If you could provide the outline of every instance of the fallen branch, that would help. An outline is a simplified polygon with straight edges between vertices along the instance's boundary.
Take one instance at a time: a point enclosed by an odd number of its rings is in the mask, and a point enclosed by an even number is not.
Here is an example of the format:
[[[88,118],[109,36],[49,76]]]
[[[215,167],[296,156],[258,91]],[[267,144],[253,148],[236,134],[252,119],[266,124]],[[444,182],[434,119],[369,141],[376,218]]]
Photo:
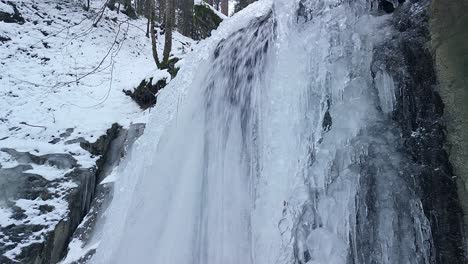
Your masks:
[[[48,128],[44,126],[32,125],[31,125],[25,122],[20,122],[20,124],[32,127],[41,128],[47,129]]]

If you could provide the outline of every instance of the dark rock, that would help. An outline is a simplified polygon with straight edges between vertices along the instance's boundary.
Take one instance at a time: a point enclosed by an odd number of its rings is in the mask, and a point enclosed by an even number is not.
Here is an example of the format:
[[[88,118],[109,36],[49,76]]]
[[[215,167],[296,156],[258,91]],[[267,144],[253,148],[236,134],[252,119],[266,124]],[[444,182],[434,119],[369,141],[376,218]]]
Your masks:
[[[53,144],[55,144],[61,141],[61,139],[59,138],[54,138],[54,139],[48,142],[48,143]]]
[[[135,10],[132,5],[129,5],[124,7],[124,11],[123,9],[121,12],[126,15],[130,18],[132,19],[136,19],[138,16]]]
[[[138,87],[133,90],[135,91],[124,90],[124,93],[129,96],[144,110],[154,106],[157,102],[157,98],[156,94],[157,94],[159,90],[163,89],[166,85],[166,79],[162,79],[157,82],[153,85],[153,79],[151,78],[148,80],[143,80]]]
[[[390,2],[385,0],[383,0],[380,2],[380,6],[379,8],[385,12],[388,13],[393,13],[395,9],[394,4]]]
[[[323,123],[322,122],[322,127],[325,132],[330,130],[332,126],[332,118],[329,111],[327,110],[324,116]]]
[[[48,205],[40,205],[38,208],[42,214],[45,213],[52,212],[55,208],[54,206]]]
[[[82,137],[78,137],[78,138],[70,140],[65,141],[65,143],[66,145],[80,143],[80,144],[83,143],[89,143]]]
[[[24,18],[21,15],[14,2],[9,1],[5,3],[13,7],[14,13],[12,14],[0,11],[0,22],[11,23],[13,23],[24,24],[25,22]]]
[[[97,169],[96,170],[96,184],[100,182],[105,176],[102,174],[106,174],[109,166],[112,167],[114,162],[109,162],[109,158],[114,161],[121,158],[122,156],[115,157],[115,151],[114,141],[126,133],[126,130],[116,123],[111,126],[111,128],[107,130],[106,134],[100,137],[93,143],[85,142],[79,144],[82,148],[88,151],[92,154],[101,157],[97,160],[96,165]],[[121,142],[122,145],[125,142]],[[110,166],[109,163],[113,163]]]
[[[431,226],[433,245],[431,249],[431,254],[436,263],[466,263],[463,251],[463,228],[461,207],[457,193],[457,188],[448,156],[444,147],[446,142],[445,126],[442,119],[444,108],[442,101],[436,89],[438,84],[431,50],[428,49],[430,38],[428,26],[428,9],[431,1],[425,0],[408,3],[395,10],[392,21],[394,28],[400,32],[392,40],[377,48],[374,55],[373,71],[380,67],[386,68],[393,78],[396,84],[396,97],[397,101],[393,118],[400,128],[403,141],[403,152],[414,164],[410,171],[406,169],[417,183],[415,191],[421,198],[424,212],[429,221]],[[412,10],[423,10],[416,12]]]
[[[68,138],[71,134],[72,132],[73,134],[74,129],[72,128],[67,128],[69,129],[65,129],[67,130],[59,135],[59,136],[63,138]]]
[[[121,159],[125,156],[127,151],[126,148],[130,147],[136,139],[140,137],[143,133],[145,128],[145,124],[133,124],[127,129],[120,129],[116,135],[112,140],[105,153],[102,157],[103,157],[103,162],[98,166],[99,172],[97,178],[98,182],[100,182],[111,173],[113,169],[120,163]]]
[[[0,42],[4,43],[11,40],[11,38],[8,38],[10,37],[0,35]]]
[[[21,220],[27,218],[27,217],[28,216],[23,213],[26,211],[21,208],[16,206],[14,206],[11,208],[13,212],[12,218],[16,220]]]
[[[102,180],[111,172],[113,168],[117,166],[134,143],[143,133],[145,126],[144,124],[132,124],[128,130],[120,129],[117,136],[111,141],[104,156],[99,175],[97,177]],[[73,240],[80,240],[86,245],[89,241],[99,218],[103,217],[102,214],[109,204],[112,199],[113,189],[113,183],[96,184],[93,200],[86,216],[83,221],[76,230],[73,235]],[[96,250],[92,249],[87,252],[77,261],[72,263],[82,264],[87,263],[94,254]],[[111,134],[109,130],[107,134]]]

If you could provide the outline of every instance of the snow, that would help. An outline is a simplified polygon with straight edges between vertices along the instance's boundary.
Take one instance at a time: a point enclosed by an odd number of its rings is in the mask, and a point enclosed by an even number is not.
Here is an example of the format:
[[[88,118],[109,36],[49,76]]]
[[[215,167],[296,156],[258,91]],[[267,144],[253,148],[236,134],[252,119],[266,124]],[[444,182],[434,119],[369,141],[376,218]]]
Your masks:
[[[90,245],[86,245],[80,240],[73,240],[69,245],[67,257],[58,263],[60,264],[73,263],[81,259],[87,253],[98,248],[99,244],[99,243],[92,244]]]
[[[14,10],[12,6],[4,3],[2,2],[0,2],[0,12],[3,12],[9,14],[14,14]]]
[[[11,214],[12,214],[10,210],[3,208],[0,205],[0,226],[8,226],[11,222]]]
[[[80,0],[65,1],[15,0],[15,4],[26,21],[23,25],[0,22],[0,35],[12,39],[0,43],[0,149],[9,148],[38,155],[61,153],[73,155],[82,169],[94,167],[98,158],[81,148],[78,139],[82,138],[90,142],[97,140],[114,122],[126,127],[133,123],[147,123],[151,110],[143,111],[121,90],[132,90],[144,79],[153,77],[153,82],[163,78],[171,79],[167,71],[158,70],[152,57],[150,39],[145,37],[146,27],[146,19],[129,20],[124,14],[106,10],[97,27],[92,26],[106,0],[91,1],[91,8],[89,12],[84,11]],[[29,200],[22,199],[11,202],[25,211],[26,218],[22,220],[13,220],[10,208],[0,203],[0,226],[4,227],[13,224],[40,224],[46,227],[36,233],[33,237],[20,243],[4,255],[12,259],[26,246],[40,241],[47,232],[53,230],[56,224],[65,217],[68,211],[68,205],[64,197],[69,190],[78,186],[71,179],[63,177],[70,172],[46,165],[28,164],[34,168],[25,172],[38,174],[48,181],[56,183],[55,188],[48,191],[59,196],[45,201],[39,199]],[[181,59],[191,50],[192,40],[174,32],[174,45],[172,55]],[[15,167],[20,164],[6,153],[0,150],[0,163],[2,169]],[[0,1],[0,12],[14,13],[13,7]],[[39,205],[51,205],[54,209],[47,213],[38,213]],[[159,36],[157,48],[161,54],[165,36]]]
[[[57,168],[53,166],[43,165],[39,166],[34,164],[32,164],[33,169],[27,170],[23,172],[37,174],[49,181],[52,181],[62,177],[67,173],[71,172],[73,170],[62,170]]]
[[[210,9],[219,17],[224,20],[228,18],[228,16],[224,15],[224,14],[217,10],[211,5],[207,3],[203,0],[195,0],[194,3],[196,5],[204,5],[204,6],[209,8]]]
[[[1,167],[0,168],[10,168],[14,167],[19,164],[8,154],[6,152],[0,151],[0,163]]]
[[[141,115],[141,111],[131,99],[123,94],[122,90],[135,88],[148,74],[167,76],[167,73],[158,73],[151,55],[150,42],[145,36],[146,21],[142,20],[128,21],[126,16],[107,11],[97,28],[92,27],[92,19],[82,19],[92,15],[82,11],[79,1],[74,1],[69,4],[57,1],[64,4],[63,11],[50,7],[54,4],[41,1],[25,1],[30,5],[36,6],[39,10],[48,10],[48,15],[53,21],[51,27],[39,20],[39,24],[28,23],[24,25],[10,24],[0,27],[3,34],[13,39],[3,44],[0,50],[0,91],[3,95],[0,107],[3,123],[0,129],[0,139],[4,136],[42,142],[48,142],[67,128],[75,128],[72,137],[81,137],[92,142],[116,121],[125,126]],[[190,39],[176,36],[174,56],[182,56],[182,42],[190,44]],[[23,15],[35,19],[39,19],[30,9],[22,8]],[[94,10],[100,7],[103,1],[92,1]],[[18,1],[17,5],[21,8],[24,1]],[[12,127],[18,127],[18,130],[8,131]],[[42,127],[31,127],[27,125],[34,125]],[[102,62],[101,68],[95,69]],[[157,47],[162,47],[161,41]]]

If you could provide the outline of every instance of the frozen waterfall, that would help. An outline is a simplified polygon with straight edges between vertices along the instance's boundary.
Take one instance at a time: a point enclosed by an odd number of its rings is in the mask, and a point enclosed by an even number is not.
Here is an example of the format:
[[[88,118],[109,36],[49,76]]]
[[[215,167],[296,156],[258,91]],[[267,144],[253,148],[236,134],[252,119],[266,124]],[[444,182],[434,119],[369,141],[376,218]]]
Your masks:
[[[395,102],[393,79],[382,69],[373,77],[370,71],[374,47],[390,35],[385,16],[373,16],[369,0],[263,0],[252,5],[226,22],[187,59],[177,78],[163,94],[147,130],[136,146],[126,166],[120,170],[113,201],[101,231],[101,244],[94,258],[93,263],[218,264],[272,264],[411,263],[430,263],[431,231],[413,185],[399,168],[408,161],[398,151],[398,132],[389,118]]]

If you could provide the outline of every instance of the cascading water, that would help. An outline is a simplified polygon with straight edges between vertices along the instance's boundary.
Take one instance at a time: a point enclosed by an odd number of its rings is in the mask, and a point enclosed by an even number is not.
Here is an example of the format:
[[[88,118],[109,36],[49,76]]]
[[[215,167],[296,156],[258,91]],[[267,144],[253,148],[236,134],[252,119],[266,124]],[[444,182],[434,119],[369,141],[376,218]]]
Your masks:
[[[181,107],[176,107],[171,120],[161,137],[160,117],[156,114],[117,183],[116,195],[103,230],[101,245],[94,259],[95,263],[221,264],[278,263],[326,264],[345,263],[431,263],[431,231],[411,177],[400,169],[411,164],[399,151],[399,135],[390,118],[394,103],[394,82],[382,67],[374,77],[370,71],[375,45],[390,35],[385,22],[386,18],[371,16],[372,2],[367,0],[276,0],[256,3],[224,25],[205,48],[210,52],[208,59],[198,61],[196,75],[183,68],[179,74],[185,81],[176,80],[170,89],[185,82],[190,87]],[[237,24],[241,19],[249,21],[246,25]]]

